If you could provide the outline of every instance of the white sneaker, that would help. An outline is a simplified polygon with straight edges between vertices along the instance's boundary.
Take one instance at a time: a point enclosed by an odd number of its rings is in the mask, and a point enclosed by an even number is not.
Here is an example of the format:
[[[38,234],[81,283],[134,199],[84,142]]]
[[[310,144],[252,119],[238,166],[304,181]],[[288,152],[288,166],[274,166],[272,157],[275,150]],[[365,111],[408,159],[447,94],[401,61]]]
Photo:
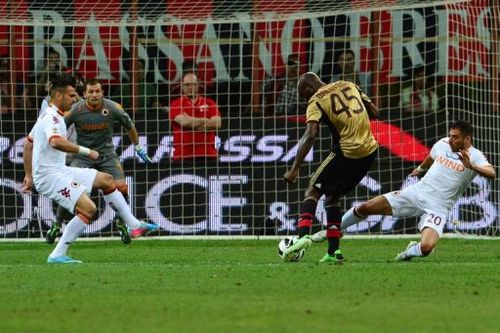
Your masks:
[[[326,240],[327,239],[326,234],[326,229],[324,229],[315,233],[310,236],[311,241],[315,243],[320,243]]]
[[[312,242],[309,236],[305,236],[301,238],[300,238],[297,242],[284,251],[282,257],[288,257],[288,255],[292,253],[297,252],[303,249],[306,249],[311,246]]]
[[[410,241],[410,242],[406,248],[405,251],[401,252],[395,257],[395,261],[407,261],[411,260],[412,257],[407,256],[407,250],[412,246],[416,245],[419,242],[414,241]]]

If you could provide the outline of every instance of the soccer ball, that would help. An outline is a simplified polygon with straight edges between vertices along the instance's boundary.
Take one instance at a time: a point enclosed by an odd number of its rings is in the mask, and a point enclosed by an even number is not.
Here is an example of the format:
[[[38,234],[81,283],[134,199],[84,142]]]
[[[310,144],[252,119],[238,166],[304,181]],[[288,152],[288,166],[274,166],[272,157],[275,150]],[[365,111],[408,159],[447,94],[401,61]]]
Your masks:
[[[293,245],[298,241],[298,237],[296,236],[289,236],[284,238],[279,242],[278,247],[278,254],[283,260],[284,261],[291,262],[295,262],[299,261],[304,257],[305,251],[304,249],[295,252],[290,254],[286,257],[283,256],[284,251],[288,249],[289,247]]]

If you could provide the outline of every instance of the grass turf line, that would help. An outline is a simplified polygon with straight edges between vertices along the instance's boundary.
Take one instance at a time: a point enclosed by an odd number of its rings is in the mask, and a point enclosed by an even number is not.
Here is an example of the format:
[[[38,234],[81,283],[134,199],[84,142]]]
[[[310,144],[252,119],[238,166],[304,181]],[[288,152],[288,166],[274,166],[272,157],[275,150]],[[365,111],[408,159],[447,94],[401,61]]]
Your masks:
[[[341,247],[347,260],[343,266],[316,263],[326,251],[326,243],[313,245],[300,263],[283,263],[277,256],[277,241],[264,240],[206,241],[189,240],[136,242],[124,247],[119,241],[73,244],[70,255],[85,261],[83,265],[48,265],[45,261],[53,246],[41,243],[0,243],[0,331],[7,332],[311,332],[497,332],[498,310],[500,306],[500,258],[497,242],[475,240],[443,239],[430,257],[401,263],[393,262],[394,255],[406,247],[408,240],[385,240],[344,240]]]

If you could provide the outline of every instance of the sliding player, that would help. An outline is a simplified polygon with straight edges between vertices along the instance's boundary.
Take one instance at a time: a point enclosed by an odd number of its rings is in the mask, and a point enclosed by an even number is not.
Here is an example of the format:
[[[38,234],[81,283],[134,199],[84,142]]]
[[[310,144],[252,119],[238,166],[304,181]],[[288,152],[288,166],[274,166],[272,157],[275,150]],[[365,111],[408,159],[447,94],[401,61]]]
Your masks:
[[[343,216],[341,226],[342,230],[365,219],[369,215],[391,215],[395,217],[405,217],[420,216],[419,229],[422,233],[420,242],[412,241],[408,244],[407,248],[395,257],[395,261],[407,261],[415,257],[426,257],[432,252],[443,232],[443,228],[452,207],[477,175],[492,179],[496,177],[495,169],[487,160],[482,152],[472,146],[473,127],[466,121],[457,121],[450,126],[449,137],[442,139],[435,144],[430,153],[424,160],[410,175],[419,176],[427,171],[426,175],[416,184],[407,187],[401,191],[396,191],[375,197],[367,202],[352,208]]]

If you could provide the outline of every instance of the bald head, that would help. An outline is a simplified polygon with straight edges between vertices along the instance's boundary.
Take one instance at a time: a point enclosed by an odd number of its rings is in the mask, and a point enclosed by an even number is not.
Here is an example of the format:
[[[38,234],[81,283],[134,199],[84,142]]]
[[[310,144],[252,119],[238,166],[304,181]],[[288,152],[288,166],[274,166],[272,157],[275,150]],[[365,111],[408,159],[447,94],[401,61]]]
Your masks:
[[[321,80],[315,73],[311,72],[307,72],[302,75],[299,80],[297,88],[300,97],[309,100],[317,91],[317,90],[325,85]]]

